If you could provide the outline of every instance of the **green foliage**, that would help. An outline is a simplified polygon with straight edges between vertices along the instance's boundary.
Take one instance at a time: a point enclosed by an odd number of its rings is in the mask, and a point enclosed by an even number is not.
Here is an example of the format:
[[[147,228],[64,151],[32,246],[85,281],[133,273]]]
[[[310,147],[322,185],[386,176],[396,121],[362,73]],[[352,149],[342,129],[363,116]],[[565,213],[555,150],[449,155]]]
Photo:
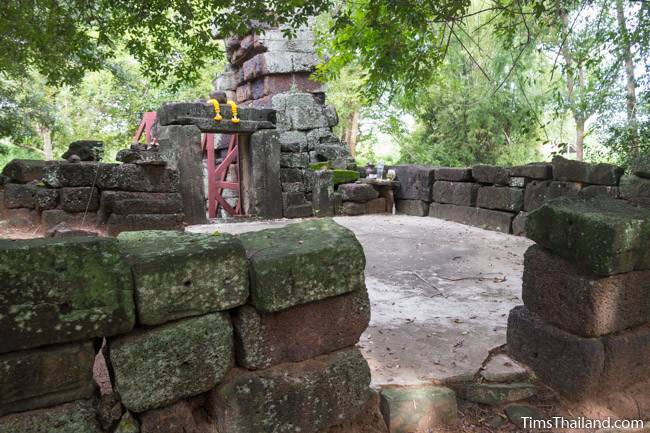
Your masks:
[[[359,173],[356,171],[348,170],[336,169],[332,171],[332,181],[334,185],[340,185],[338,184],[353,182],[359,179]]]

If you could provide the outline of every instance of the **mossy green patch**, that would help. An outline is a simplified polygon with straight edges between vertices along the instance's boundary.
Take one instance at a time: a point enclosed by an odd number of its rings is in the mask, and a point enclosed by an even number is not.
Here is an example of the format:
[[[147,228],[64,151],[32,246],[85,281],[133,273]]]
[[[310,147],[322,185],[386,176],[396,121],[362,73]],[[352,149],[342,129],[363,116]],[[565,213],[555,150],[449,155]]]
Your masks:
[[[322,161],[324,162],[311,163],[309,164],[309,168],[314,171],[326,170],[331,168],[331,161]]]
[[[335,186],[340,184],[353,182],[359,179],[359,174],[357,171],[347,170],[342,170],[336,169],[338,170],[332,170],[332,181]]]

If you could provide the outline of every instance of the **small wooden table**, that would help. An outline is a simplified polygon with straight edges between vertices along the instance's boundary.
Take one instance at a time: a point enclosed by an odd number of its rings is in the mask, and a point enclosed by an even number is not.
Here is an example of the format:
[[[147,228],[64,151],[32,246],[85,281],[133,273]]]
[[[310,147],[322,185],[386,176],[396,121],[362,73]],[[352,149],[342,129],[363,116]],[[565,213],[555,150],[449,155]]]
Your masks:
[[[373,186],[379,193],[379,197],[384,197],[387,203],[386,206],[386,212],[392,214],[394,213],[394,190],[400,185],[399,181],[393,181],[385,179],[379,179],[361,178],[356,182],[362,183],[369,184]]]

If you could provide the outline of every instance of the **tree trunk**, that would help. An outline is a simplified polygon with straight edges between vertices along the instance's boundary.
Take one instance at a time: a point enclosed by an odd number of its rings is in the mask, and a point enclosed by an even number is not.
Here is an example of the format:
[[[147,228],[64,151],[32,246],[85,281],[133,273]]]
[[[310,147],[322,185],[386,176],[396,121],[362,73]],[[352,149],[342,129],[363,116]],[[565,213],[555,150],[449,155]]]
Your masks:
[[[575,120],[576,124],[576,160],[582,161],[584,157],[584,147],[585,125],[585,120],[581,118],[578,118]]]
[[[52,160],[53,158],[52,131],[46,126],[41,125],[38,129],[40,134],[43,141],[43,154],[45,160]]]
[[[622,57],[624,61],[626,77],[626,109],[627,113],[628,127],[630,134],[630,153],[637,156],[639,149],[638,126],[636,112],[636,86],[634,72],[634,63],[631,51],[631,45],[628,30],[626,26],[624,5],[622,0],[616,0],[616,4],[617,20],[619,29],[621,44],[621,49]]]
[[[354,110],[350,117],[350,123],[347,140],[352,158],[356,158],[356,147],[358,135],[359,117],[359,110]]]

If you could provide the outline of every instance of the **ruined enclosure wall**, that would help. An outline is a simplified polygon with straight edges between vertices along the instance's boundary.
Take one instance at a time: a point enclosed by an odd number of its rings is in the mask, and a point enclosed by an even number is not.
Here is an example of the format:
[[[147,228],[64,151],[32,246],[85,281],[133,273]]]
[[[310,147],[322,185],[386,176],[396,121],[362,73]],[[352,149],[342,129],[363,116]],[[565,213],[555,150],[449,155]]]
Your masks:
[[[225,92],[227,97],[244,107],[273,108],[277,114],[277,145],[280,151],[278,173],[282,190],[273,199],[281,209],[281,215],[289,218],[315,216],[328,216],[334,214],[332,193],[333,186],[327,179],[331,174],[325,174],[313,169],[313,164],[329,161],[333,168],[345,169],[353,165],[348,146],[332,133],[332,128],[338,124],[338,118],[334,107],[325,104],[325,87],[312,79],[311,75],[320,61],[315,51],[313,32],[308,28],[300,28],[293,39],[286,38],[281,29],[271,28],[257,29],[242,38],[230,38],[226,40],[226,48],[229,61],[225,72],[214,80],[215,90]],[[221,145],[222,154],[227,145],[225,139]]]
[[[528,214],[554,198],[564,197],[573,198],[601,198],[624,199],[636,205],[650,205],[650,181],[641,161],[633,169],[631,174],[623,175],[623,169],[610,164],[591,164],[555,157],[551,163],[532,163],[527,165],[511,167],[502,167],[486,165],[477,165],[471,168],[452,168],[403,165],[394,167],[400,185],[396,192],[396,213],[420,216],[429,216],[517,235],[523,235]]]
[[[9,285],[0,295],[0,327],[4,332],[0,344],[0,433],[23,433],[35,431],[88,432],[160,432],[173,425],[176,431],[221,433],[297,431],[308,433],[339,431],[341,423],[357,432],[372,419],[379,419],[376,396],[369,388],[371,371],[355,345],[370,319],[370,306],[364,280],[364,253],[353,233],[327,218],[238,236],[155,231],[123,233],[117,238],[83,238],[0,241],[0,278]],[[103,384],[101,398],[92,379],[95,354],[105,341],[94,368],[107,362],[111,381]]]
[[[111,164],[95,162],[42,161],[38,160],[13,160],[4,169],[5,183],[0,188],[0,219],[4,229],[24,229],[36,232],[46,232],[63,223],[72,228],[94,231],[107,231],[109,235],[115,235],[123,231],[149,229],[182,229],[184,220],[182,201],[179,191],[179,171],[167,167],[163,161],[148,162],[135,164]]]

